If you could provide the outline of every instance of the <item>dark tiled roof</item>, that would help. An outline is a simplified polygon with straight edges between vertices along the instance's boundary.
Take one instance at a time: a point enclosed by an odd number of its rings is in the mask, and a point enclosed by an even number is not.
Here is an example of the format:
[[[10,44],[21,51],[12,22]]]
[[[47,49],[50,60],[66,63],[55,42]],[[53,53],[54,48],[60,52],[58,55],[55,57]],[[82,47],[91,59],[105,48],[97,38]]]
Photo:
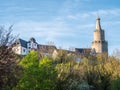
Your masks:
[[[63,52],[69,54],[69,53],[74,54],[74,51],[67,50],[63,49],[57,49],[58,52]]]
[[[27,48],[27,41],[26,41],[22,39],[19,39],[14,42],[17,43],[18,43],[23,47]]]
[[[91,52],[91,48],[75,48],[75,52],[78,53],[86,53],[86,54]]]
[[[52,45],[38,45],[38,49],[40,52],[47,53],[53,53],[54,50],[57,49],[56,46]]]

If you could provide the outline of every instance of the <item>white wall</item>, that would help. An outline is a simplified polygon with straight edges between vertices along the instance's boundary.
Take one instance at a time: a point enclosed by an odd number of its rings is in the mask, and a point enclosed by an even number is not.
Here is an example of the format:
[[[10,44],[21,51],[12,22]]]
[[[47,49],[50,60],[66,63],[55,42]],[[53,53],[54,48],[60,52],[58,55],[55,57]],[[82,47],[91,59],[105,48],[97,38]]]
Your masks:
[[[23,47],[21,47],[21,55],[26,55],[28,52],[27,48]]]
[[[19,45],[16,46],[11,49],[17,54],[21,54],[21,46],[17,46]]]
[[[14,47],[13,48],[12,50],[17,54],[26,55],[28,52],[27,48],[23,47],[19,45],[18,45]]]

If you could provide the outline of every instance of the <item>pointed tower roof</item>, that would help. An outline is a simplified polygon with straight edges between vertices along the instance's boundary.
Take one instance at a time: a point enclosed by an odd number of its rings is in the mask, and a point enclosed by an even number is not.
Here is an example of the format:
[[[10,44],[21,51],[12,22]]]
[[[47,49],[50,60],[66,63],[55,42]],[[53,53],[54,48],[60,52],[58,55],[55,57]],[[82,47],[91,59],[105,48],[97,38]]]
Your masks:
[[[101,30],[100,19],[98,16],[96,19],[96,30]]]

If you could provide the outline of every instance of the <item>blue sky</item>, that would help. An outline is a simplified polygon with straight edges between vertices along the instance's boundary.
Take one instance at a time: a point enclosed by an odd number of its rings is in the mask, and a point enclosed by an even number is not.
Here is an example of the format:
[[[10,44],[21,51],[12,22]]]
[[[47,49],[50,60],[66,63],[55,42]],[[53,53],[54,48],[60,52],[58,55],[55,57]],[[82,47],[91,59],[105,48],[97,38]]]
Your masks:
[[[19,34],[19,37],[25,40],[29,40],[30,37],[34,37],[38,43],[42,44],[46,44],[51,41],[58,47],[63,47],[61,48],[67,49],[76,47],[81,48],[86,48],[91,47],[91,43],[93,39],[93,32],[95,29],[96,18],[98,14],[101,19],[101,23],[102,29],[104,29],[105,30],[106,38],[109,44],[109,52],[112,53],[116,48],[120,50],[120,1],[118,0],[0,0],[0,25],[5,25],[5,27],[7,27],[12,24],[14,24],[13,31],[14,35]]]

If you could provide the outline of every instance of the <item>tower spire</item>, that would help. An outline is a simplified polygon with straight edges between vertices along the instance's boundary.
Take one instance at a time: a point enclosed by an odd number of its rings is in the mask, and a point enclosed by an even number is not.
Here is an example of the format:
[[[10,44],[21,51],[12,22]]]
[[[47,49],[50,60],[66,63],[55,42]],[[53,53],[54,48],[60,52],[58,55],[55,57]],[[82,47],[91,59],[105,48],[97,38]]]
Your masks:
[[[96,30],[101,30],[100,20],[99,15],[96,19]]]

